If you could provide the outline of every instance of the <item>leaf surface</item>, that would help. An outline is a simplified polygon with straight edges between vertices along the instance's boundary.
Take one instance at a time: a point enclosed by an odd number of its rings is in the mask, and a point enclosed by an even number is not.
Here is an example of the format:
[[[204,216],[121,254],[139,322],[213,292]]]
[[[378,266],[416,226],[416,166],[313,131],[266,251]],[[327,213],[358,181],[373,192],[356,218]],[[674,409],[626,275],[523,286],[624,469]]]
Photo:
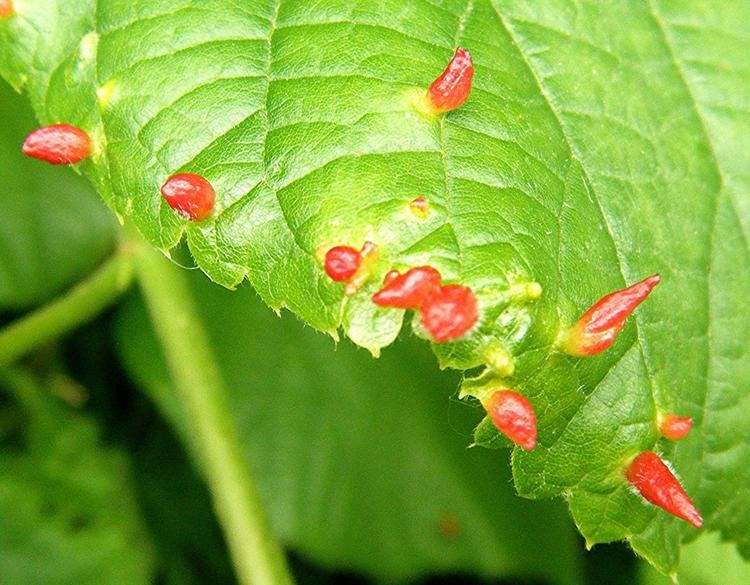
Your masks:
[[[267,305],[288,308],[321,331],[342,327],[355,342],[376,352],[397,337],[403,313],[374,307],[368,298],[389,269],[430,263],[448,280],[470,286],[479,296],[482,320],[469,339],[434,347],[442,365],[464,369],[484,364],[488,345],[500,343],[515,357],[515,375],[506,382],[530,398],[539,416],[539,447],[531,453],[513,452],[513,469],[517,490],[530,497],[566,496],[581,532],[590,543],[628,538],[636,550],[665,572],[676,567],[680,540],[691,531],[629,491],[622,468],[639,450],[657,449],[672,459],[712,530],[719,530],[750,554],[748,475],[747,411],[749,315],[743,298],[750,284],[748,245],[750,154],[748,4],[726,0],[710,3],[661,0],[532,4],[498,0],[277,2],[163,0],[80,2],[72,6],[47,0],[29,0],[0,29],[0,70],[14,85],[25,87],[42,122],[64,120],[86,127],[96,139],[96,153],[84,166],[110,205],[161,248],[172,248],[184,234],[199,265],[214,280],[231,288],[247,277]],[[608,353],[584,361],[556,353],[553,342],[596,298],[658,271],[664,280]],[[422,115],[414,102],[443,68],[457,44],[470,48],[477,68],[472,96],[462,108],[441,118]],[[188,226],[161,199],[158,186],[178,170],[201,173],[216,186],[218,201],[213,219]],[[361,246],[365,239],[377,243],[382,254],[369,282],[350,299],[323,272],[318,254],[335,243]],[[679,447],[657,440],[655,421],[659,409],[695,417],[695,430]],[[508,291],[535,280],[545,291],[535,304],[509,298]],[[431,201],[431,213],[424,221],[408,213],[408,203],[418,195]]]

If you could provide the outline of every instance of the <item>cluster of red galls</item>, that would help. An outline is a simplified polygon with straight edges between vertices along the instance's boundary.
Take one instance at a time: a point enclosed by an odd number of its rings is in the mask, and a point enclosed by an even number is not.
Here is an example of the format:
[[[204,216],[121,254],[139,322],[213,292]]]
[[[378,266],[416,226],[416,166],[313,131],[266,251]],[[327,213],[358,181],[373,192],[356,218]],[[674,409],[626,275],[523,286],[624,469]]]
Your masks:
[[[386,274],[382,288],[371,298],[378,306],[419,311],[421,324],[435,342],[446,342],[465,336],[479,320],[478,300],[470,288],[459,284],[443,284],[440,272],[432,266],[416,266],[402,273],[394,270]],[[624,289],[614,292],[600,299],[560,338],[559,349],[572,356],[583,357],[600,353],[612,344],[631,313],[648,295],[661,278],[657,274]],[[645,499],[697,527],[702,526],[702,518],[668,466],[652,451],[644,451],[627,464],[625,476]],[[481,402],[497,429],[525,450],[531,450],[537,445],[536,414],[528,399],[511,389],[495,389],[482,398]],[[24,154],[55,164],[70,164],[80,162],[91,154],[92,146],[88,134],[80,128],[62,123],[37,129],[28,136],[23,146]],[[436,115],[457,109],[469,98],[474,70],[470,53],[460,47],[445,70],[428,88],[423,104],[426,110]],[[215,192],[211,184],[199,174],[181,173],[169,177],[161,188],[162,197],[173,209],[188,220],[200,221],[211,215],[215,202]],[[324,264],[326,273],[335,281],[349,283],[346,294],[353,294],[359,287],[359,280],[368,276],[369,268],[363,271],[363,262],[378,247],[369,242],[360,250],[347,246],[334,246],[327,251]],[[674,440],[686,437],[693,419],[670,414],[660,416],[659,427],[662,436]],[[424,198],[418,198],[413,205],[417,212],[426,213],[428,204]],[[0,17],[12,13],[12,4],[0,0]]]
[[[425,329],[436,342],[444,342],[463,336],[476,324],[478,317],[477,299],[469,288],[455,284],[443,285],[441,275],[437,269],[429,266],[418,266],[410,269],[402,274],[394,270],[386,274],[382,288],[372,298],[373,302],[382,307],[418,310],[421,316],[421,322]],[[362,259],[361,252],[350,246],[335,246],[327,252],[324,265],[327,275],[336,282],[348,282],[359,270]]]

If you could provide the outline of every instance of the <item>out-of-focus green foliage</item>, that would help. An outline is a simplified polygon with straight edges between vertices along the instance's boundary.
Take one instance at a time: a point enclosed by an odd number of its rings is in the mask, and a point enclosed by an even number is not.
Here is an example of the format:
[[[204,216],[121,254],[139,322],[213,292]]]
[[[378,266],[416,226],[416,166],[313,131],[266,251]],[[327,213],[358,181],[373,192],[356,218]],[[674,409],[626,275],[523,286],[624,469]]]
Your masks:
[[[750,564],[739,555],[735,546],[731,543],[721,542],[719,537],[716,533],[703,535],[693,542],[685,546],[683,550],[682,560],[677,575],[680,585],[744,585],[750,583]],[[672,585],[672,580],[662,575],[644,563],[641,568],[641,585]]]
[[[102,444],[97,423],[50,393],[53,388],[70,398],[80,397],[80,389],[68,381],[59,381],[55,384],[41,384],[25,373],[2,371],[0,375],[0,419],[5,425],[0,426],[0,582],[4,585],[146,585],[153,582],[154,558],[150,538],[144,527],[135,499],[127,457],[120,451]]]

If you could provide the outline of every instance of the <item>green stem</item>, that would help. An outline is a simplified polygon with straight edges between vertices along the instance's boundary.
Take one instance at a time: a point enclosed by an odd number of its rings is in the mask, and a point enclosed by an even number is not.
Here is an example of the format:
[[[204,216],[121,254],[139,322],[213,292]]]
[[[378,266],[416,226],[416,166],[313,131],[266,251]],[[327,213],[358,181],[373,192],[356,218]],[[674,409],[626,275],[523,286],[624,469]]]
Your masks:
[[[246,458],[241,451],[237,429],[227,402],[225,389],[206,332],[202,326],[184,271],[176,267],[149,248],[136,258],[136,274],[145,297],[157,335],[161,342],[178,394],[182,401],[220,521],[223,527],[239,581],[244,585],[286,585],[293,583],[282,549],[273,536]]]
[[[93,318],[107,307],[129,287],[132,281],[132,249],[128,246],[123,246],[117,253],[88,278],[75,286],[61,297],[25,316],[0,331],[0,366],[10,364],[41,344],[56,338]]]

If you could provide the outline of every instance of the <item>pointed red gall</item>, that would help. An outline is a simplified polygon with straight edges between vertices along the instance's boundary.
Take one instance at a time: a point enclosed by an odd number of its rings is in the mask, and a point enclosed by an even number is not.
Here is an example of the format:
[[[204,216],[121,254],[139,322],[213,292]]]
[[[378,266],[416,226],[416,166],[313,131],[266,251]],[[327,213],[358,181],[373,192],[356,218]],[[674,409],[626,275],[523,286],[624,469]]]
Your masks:
[[[656,454],[650,451],[645,451],[637,456],[627,468],[626,476],[628,480],[647,501],[663,509],[671,514],[688,522],[697,528],[702,527],[703,519],[671,470]]]
[[[681,417],[675,414],[659,415],[659,429],[661,434],[666,438],[675,441],[685,438],[691,429],[693,421],[692,417]]]
[[[500,390],[492,393],[483,403],[487,412],[497,429],[525,450],[530,451],[535,447],[537,437],[536,418],[534,410],[530,402],[523,395],[511,390]]]
[[[421,310],[421,322],[435,342],[443,342],[461,337],[466,333],[476,324],[478,317],[477,299],[469,288],[459,285],[448,285],[442,287],[430,294],[422,301]]]
[[[169,205],[182,216],[193,221],[200,221],[207,217],[213,209],[215,198],[215,192],[212,186],[206,179],[199,175],[190,173],[181,173],[169,177],[161,188],[161,193]]]
[[[444,113],[458,108],[466,101],[470,94],[474,69],[470,52],[462,48],[458,48],[445,70],[430,86],[427,92],[427,105],[434,113]]]
[[[419,308],[427,296],[440,288],[441,276],[437,270],[429,266],[414,267],[402,275],[394,271],[389,272],[386,276],[383,288],[372,297],[374,303],[383,307],[393,307],[407,309]]]
[[[350,246],[337,246],[330,249],[326,254],[324,266],[326,272],[331,279],[337,282],[345,282],[350,280],[354,275],[361,264],[362,258],[360,251]]]
[[[14,12],[12,0],[0,0],[0,18],[10,17]]]
[[[55,165],[73,164],[79,162],[89,156],[91,152],[91,142],[87,133],[80,128],[64,123],[60,123],[39,128],[30,133],[24,141],[22,149],[23,154]]]
[[[579,320],[565,335],[563,342],[563,348],[565,352],[573,356],[582,357],[597,354],[610,347],[623,327],[627,318],[640,303],[644,301],[651,291],[660,281],[660,276],[656,274],[627,288],[616,291],[602,298],[583,314]]]

